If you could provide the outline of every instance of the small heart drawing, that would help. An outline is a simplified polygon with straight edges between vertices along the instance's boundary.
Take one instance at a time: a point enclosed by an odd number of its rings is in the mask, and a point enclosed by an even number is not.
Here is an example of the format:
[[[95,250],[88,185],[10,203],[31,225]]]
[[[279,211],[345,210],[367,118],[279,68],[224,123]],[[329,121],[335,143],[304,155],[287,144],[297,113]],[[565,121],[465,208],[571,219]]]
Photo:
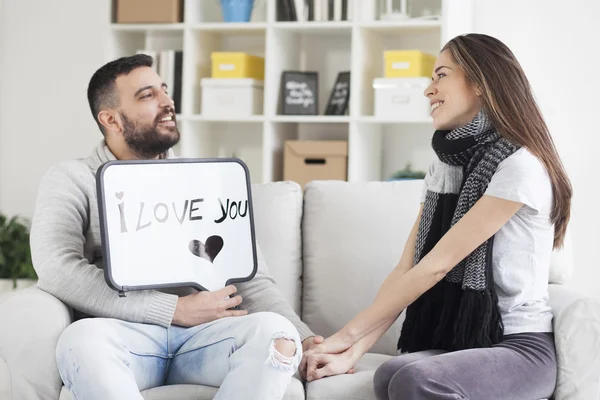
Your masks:
[[[190,241],[189,245],[189,249],[191,253],[212,263],[223,247],[223,240],[220,236],[214,235],[207,238],[206,243],[202,243],[202,242],[198,240],[194,240]]]
[[[120,192],[115,193],[115,195],[120,201],[123,198],[124,194],[124,192],[122,191]]]

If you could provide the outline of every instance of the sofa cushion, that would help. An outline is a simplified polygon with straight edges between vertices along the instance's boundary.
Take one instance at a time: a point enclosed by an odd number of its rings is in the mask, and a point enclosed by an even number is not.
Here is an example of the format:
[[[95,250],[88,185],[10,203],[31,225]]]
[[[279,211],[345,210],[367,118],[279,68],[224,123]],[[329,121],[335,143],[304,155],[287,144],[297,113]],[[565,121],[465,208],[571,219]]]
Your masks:
[[[359,312],[371,304],[382,282],[399,261],[404,246],[419,210],[419,200],[422,181],[410,181],[351,183],[336,181],[319,181],[310,183],[305,187],[304,200],[303,236],[304,274],[303,299],[303,320],[315,333],[328,336],[340,329]],[[404,314],[372,348],[371,352],[391,355],[396,354],[396,346]]]
[[[269,271],[275,280],[277,285],[296,313],[300,316],[301,298],[301,282],[302,270],[301,247],[302,190],[299,185],[293,182],[277,182],[273,183],[259,184],[252,185],[252,202],[255,225],[256,239]]]
[[[559,371],[555,393],[555,398],[568,400],[587,399],[600,399],[600,303],[597,298],[587,297],[567,288],[563,285],[549,285],[550,303],[554,316],[553,326]]]
[[[392,357],[380,354],[367,353],[360,359],[355,368],[356,373],[333,376],[306,383],[306,400],[376,400],[373,387],[373,377],[376,369],[383,363]]]
[[[149,389],[140,392],[145,400],[212,400],[217,392],[217,388],[208,386],[198,385],[169,385]],[[283,400],[305,400],[305,395],[304,388],[301,382],[297,378],[292,378],[284,397]],[[64,385],[61,391],[59,400],[72,400],[72,395]]]

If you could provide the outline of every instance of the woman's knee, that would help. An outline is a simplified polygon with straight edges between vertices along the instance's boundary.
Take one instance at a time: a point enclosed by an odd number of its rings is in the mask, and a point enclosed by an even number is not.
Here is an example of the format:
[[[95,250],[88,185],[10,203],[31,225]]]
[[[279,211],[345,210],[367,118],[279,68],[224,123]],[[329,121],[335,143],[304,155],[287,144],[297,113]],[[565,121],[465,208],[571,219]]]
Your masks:
[[[396,372],[389,381],[388,394],[390,400],[397,399],[415,400],[426,398],[430,399],[447,398],[448,394],[443,388],[444,386],[444,377],[437,373],[435,369],[429,367],[430,363],[415,362],[405,366]]]
[[[385,362],[377,368],[374,375],[373,382],[375,393],[378,400],[389,400],[388,390],[392,377],[401,369],[412,362],[417,361],[410,355],[404,355],[402,356],[397,356]]]
[[[391,359],[381,365],[375,372],[373,380],[373,385],[375,394],[378,400],[389,400],[388,389],[391,379],[398,369],[392,362],[395,359]]]

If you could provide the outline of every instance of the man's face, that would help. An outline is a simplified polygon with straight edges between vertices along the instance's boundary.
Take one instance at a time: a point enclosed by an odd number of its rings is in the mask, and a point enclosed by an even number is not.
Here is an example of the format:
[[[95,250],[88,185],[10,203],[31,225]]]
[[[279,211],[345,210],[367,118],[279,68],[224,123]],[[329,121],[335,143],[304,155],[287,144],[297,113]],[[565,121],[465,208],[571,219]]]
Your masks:
[[[143,158],[153,158],[169,149],[179,142],[180,136],[176,123],[174,105],[168,94],[166,86],[160,77],[149,67],[141,67],[135,69],[128,74],[119,76],[116,80],[116,86],[120,101],[119,114],[123,131],[123,138],[132,152]]]

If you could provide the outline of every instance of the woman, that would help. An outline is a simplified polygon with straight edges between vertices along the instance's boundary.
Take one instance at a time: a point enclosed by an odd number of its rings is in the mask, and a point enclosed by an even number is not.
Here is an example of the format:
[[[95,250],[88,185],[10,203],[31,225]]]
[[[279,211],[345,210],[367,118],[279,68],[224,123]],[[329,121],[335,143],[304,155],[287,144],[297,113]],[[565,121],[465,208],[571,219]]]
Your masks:
[[[557,370],[552,328],[552,313],[546,303],[549,264],[552,250],[562,245],[570,215],[571,186],[544,121],[534,99],[527,79],[514,55],[501,41],[486,35],[470,34],[454,38],[442,50],[436,63],[431,84],[424,93],[430,100],[435,133],[431,142],[437,158],[426,177],[421,209],[398,264],[383,283],[372,305],[359,314],[342,329],[308,352],[300,368],[310,380],[350,371],[358,360],[384,333],[406,307],[406,317],[398,345],[400,351],[411,353],[396,357],[383,364],[375,373],[374,386],[378,399],[538,399],[552,396]]]

